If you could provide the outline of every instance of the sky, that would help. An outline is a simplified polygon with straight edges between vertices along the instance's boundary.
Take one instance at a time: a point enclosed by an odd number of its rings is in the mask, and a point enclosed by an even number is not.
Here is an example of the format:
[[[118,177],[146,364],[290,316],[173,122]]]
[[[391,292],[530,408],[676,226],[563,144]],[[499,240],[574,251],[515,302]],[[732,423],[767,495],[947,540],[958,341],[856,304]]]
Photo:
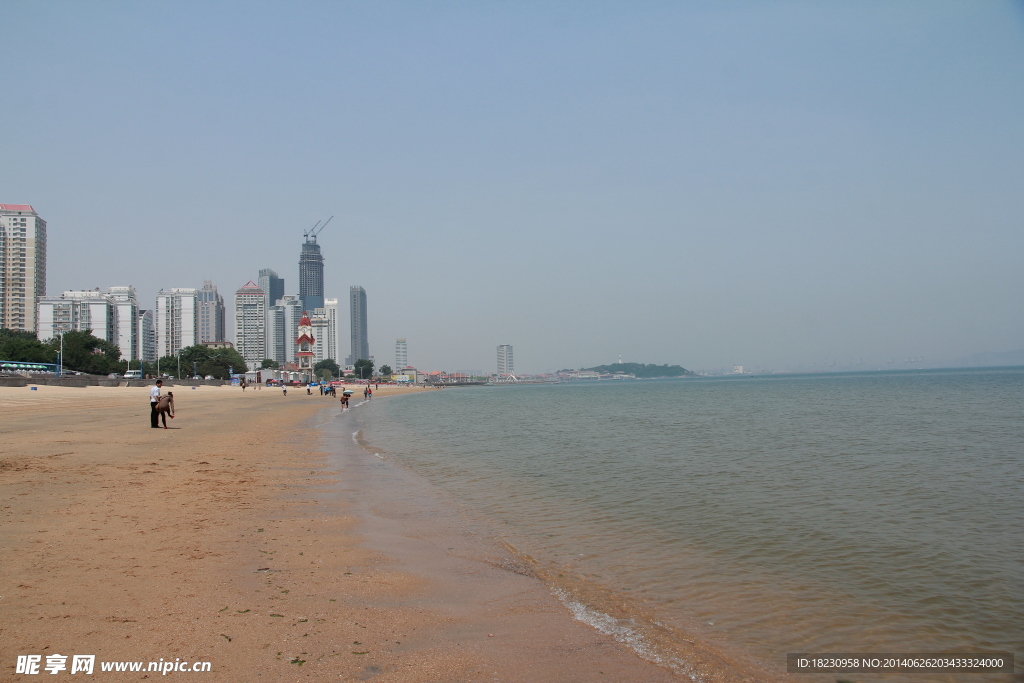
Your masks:
[[[367,289],[370,349],[378,364],[393,363],[395,338],[408,338],[410,362],[423,369],[495,371],[496,345],[513,344],[517,372],[531,373],[625,361],[711,369],[739,364],[764,371],[875,365],[917,357],[930,364],[975,353],[1024,350],[1024,1],[783,2],[217,2],[8,2],[0,2],[5,37],[0,43],[0,203],[30,203],[48,223],[48,293],[117,285],[136,286],[143,307],[151,307],[158,289],[215,283],[233,315],[233,293],[264,268],[275,269],[295,295],[303,231],[334,215],[318,239],[325,258],[325,293],[346,302],[351,284]]]

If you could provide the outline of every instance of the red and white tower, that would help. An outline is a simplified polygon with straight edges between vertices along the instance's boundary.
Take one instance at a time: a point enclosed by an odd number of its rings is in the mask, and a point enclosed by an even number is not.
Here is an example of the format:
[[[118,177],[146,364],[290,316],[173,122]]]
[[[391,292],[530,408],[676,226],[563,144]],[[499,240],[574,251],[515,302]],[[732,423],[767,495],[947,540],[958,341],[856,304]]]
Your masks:
[[[298,363],[298,370],[300,374],[304,376],[306,382],[312,381],[314,356],[315,355],[313,348],[315,340],[312,333],[312,325],[308,313],[304,311],[298,325],[298,336],[295,341],[296,355]]]

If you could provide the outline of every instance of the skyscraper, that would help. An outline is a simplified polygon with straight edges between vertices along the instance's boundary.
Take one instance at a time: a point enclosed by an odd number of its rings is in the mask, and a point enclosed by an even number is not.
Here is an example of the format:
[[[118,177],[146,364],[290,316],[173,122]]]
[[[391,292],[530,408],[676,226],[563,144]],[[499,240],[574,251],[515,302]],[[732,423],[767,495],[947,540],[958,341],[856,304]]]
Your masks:
[[[267,316],[265,292],[250,280],[235,293],[235,345],[238,352],[243,358],[250,369],[260,368],[262,360],[268,358],[266,343],[267,336],[266,332]]]
[[[407,340],[404,338],[396,339],[395,362],[395,372],[398,372],[408,366]]]
[[[353,365],[358,360],[370,360],[370,355],[368,345],[367,318],[367,307],[366,292],[362,286],[350,286],[350,293],[351,354],[346,361],[346,365]]]
[[[497,348],[497,375],[504,376],[514,375],[514,368],[513,349],[512,345],[499,345]]]
[[[304,310],[311,311],[323,307],[324,303],[323,257],[320,251],[320,247],[316,242],[316,235],[307,235],[306,240],[302,247],[299,264],[299,275],[300,283],[299,296]]]
[[[46,293],[46,264],[47,248],[46,221],[42,220],[30,205],[10,204],[0,204],[0,327],[30,332],[37,332],[36,314],[38,302]]]
[[[179,350],[197,344],[197,313],[196,306],[198,290],[194,288],[172,288],[168,290],[161,290],[157,293],[155,316],[156,342],[156,352],[159,357],[176,355]]]
[[[285,283],[283,278],[280,278],[276,272],[268,268],[260,270],[257,284],[266,294],[268,300],[267,306],[274,306],[285,294]]]
[[[225,316],[225,307],[223,298],[211,281],[204,281],[204,285],[198,294],[198,329],[199,343],[226,341]]]

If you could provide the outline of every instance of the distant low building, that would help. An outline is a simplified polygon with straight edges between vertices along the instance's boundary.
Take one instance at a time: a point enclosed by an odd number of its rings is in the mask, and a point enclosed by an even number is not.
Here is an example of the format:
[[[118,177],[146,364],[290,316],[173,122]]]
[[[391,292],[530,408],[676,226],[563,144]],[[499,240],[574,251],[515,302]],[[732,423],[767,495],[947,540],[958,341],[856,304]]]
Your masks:
[[[59,297],[43,297],[38,304],[36,337],[43,342],[63,332],[76,331],[90,331],[95,337],[117,344],[117,308],[113,300],[105,293],[96,289],[66,291]]]
[[[229,341],[215,341],[211,342],[201,342],[201,345],[213,349],[233,349],[235,348],[233,343]]]

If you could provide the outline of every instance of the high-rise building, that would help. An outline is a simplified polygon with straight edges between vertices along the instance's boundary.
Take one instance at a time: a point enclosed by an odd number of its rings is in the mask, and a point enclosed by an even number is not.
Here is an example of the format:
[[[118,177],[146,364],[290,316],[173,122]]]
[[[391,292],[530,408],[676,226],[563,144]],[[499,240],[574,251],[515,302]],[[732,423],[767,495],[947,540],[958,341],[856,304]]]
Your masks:
[[[313,336],[315,340],[313,344],[314,363],[329,359],[337,360],[338,341],[337,336],[337,299],[325,299],[325,307],[313,311],[310,317]]]
[[[267,317],[265,292],[250,280],[235,293],[235,347],[250,369],[260,368],[263,360],[269,357],[266,346],[267,335],[266,330]]]
[[[512,345],[499,345],[497,348],[497,375],[504,376],[514,375],[514,366],[513,349]]]
[[[280,278],[276,272],[268,268],[259,270],[258,285],[266,294],[268,301],[268,307],[275,305],[281,298],[285,296],[285,282],[283,278]]]
[[[307,235],[300,254],[299,269],[299,278],[300,282],[299,295],[304,310],[311,311],[324,306],[324,271],[323,260],[315,235]]]
[[[120,348],[122,360],[133,361],[141,359],[141,342],[138,332],[138,323],[139,307],[134,286],[115,286],[108,289],[106,293],[116,309],[116,331],[114,343]]]
[[[156,342],[154,316],[154,311],[151,309],[138,311],[137,326],[137,334],[140,346],[140,356],[143,361],[151,363],[157,361],[156,348]]]
[[[271,355],[266,356],[281,364],[296,362],[294,341],[297,337],[298,324],[301,319],[303,309],[297,296],[288,295],[281,298],[270,310],[268,314],[268,337],[270,341],[269,351]]]
[[[38,216],[32,206],[16,204],[0,204],[0,327],[9,329],[33,332],[39,330],[36,319],[38,302],[46,293],[46,267],[47,245],[46,222]]]
[[[342,350],[342,341],[339,334],[339,299],[335,298],[325,298],[324,303],[325,314],[328,321],[328,329],[332,336],[327,345],[326,357],[333,359],[336,361],[343,359]]]
[[[36,335],[42,341],[50,339],[59,332],[78,331],[91,332],[93,336],[117,345],[117,316],[118,312],[113,300],[106,293],[96,290],[66,291],[59,297],[42,297],[39,302]]]
[[[370,355],[368,345],[367,318],[367,305],[366,292],[362,286],[350,286],[350,324],[351,354],[346,361],[346,365],[353,365],[358,360],[370,360]]]
[[[197,309],[198,329],[199,343],[226,341],[225,316],[225,307],[223,298],[211,281],[204,281],[204,286],[198,293]]]
[[[408,359],[407,340],[403,338],[396,340],[395,359],[395,366],[394,370],[397,372],[404,368],[408,367]]]
[[[156,352],[159,357],[176,355],[181,349],[198,344],[197,325],[197,304],[198,290],[194,288],[172,288],[168,290],[161,290],[157,293],[155,314]]]

